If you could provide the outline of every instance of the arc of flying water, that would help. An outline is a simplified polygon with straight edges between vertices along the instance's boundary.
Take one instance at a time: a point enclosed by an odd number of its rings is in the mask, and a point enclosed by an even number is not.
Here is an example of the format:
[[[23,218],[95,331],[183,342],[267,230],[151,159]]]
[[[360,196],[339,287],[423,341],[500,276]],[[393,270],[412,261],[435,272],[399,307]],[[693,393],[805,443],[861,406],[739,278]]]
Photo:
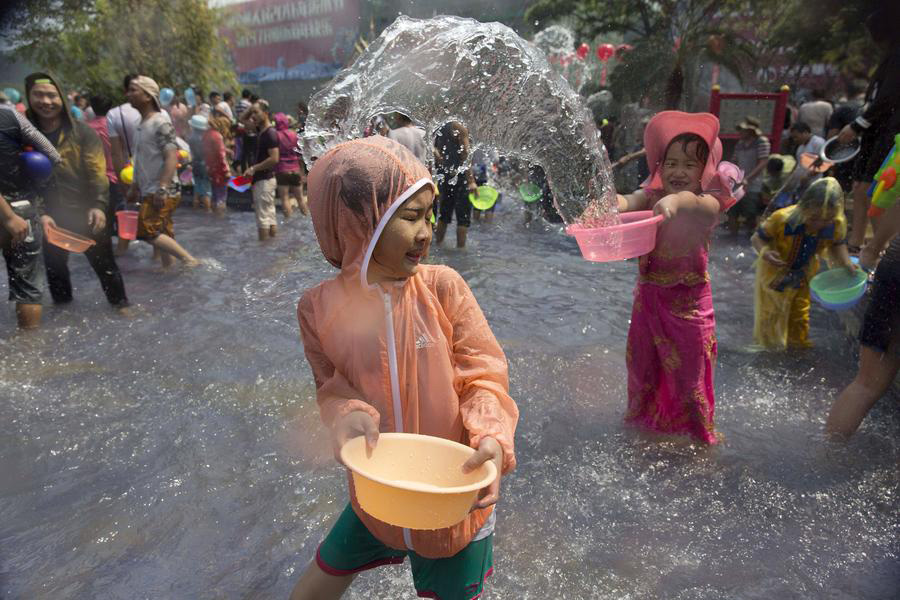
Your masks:
[[[404,113],[425,129],[431,141],[438,130],[449,121],[462,122],[470,132],[473,148],[496,149],[501,155],[514,156],[544,167],[557,209],[566,223],[603,224],[618,222],[610,163],[599,133],[582,100],[550,66],[545,55],[506,26],[447,15],[421,20],[400,16],[355,61],[312,97],[302,143],[307,166],[337,143],[360,137],[373,116],[396,111]]]

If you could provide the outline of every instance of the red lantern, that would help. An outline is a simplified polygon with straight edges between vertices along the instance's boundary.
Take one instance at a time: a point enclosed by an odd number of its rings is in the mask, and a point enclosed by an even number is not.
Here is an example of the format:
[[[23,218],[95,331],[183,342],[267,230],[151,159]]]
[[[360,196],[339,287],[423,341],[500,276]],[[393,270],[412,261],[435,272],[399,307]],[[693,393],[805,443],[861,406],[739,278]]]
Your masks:
[[[611,44],[607,43],[598,46],[596,50],[596,54],[599,60],[605,63],[614,57],[616,50],[615,46]]]
[[[576,53],[579,59],[584,60],[590,52],[590,47],[587,43],[583,43],[578,46]]]

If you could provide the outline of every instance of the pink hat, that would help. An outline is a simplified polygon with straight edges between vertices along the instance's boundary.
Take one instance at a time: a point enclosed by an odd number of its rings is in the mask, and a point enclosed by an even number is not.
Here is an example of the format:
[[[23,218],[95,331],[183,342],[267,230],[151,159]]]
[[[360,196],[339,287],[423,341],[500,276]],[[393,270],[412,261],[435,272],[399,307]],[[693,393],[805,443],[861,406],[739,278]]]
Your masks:
[[[727,161],[721,161],[717,168],[717,173],[721,178],[722,183],[728,186],[725,190],[729,190],[734,198],[739,201],[745,194],[745,190],[743,186],[738,189],[738,185],[744,180],[744,173],[742,169],[735,164]]]
[[[274,119],[276,126],[276,130],[281,131],[289,129],[289,122],[287,117],[284,113],[280,112],[274,115]]]
[[[731,193],[731,188],[717,172],[717,167],[722,157],[723,149],[719,136],[719,119],[711,113],[689,113],[678,111],[663,111],[653,116],[647,125],[644,134],[644,143],[647,161],[651,174],[641,186],[648,191],[662,192],[661,165],[665,157],[665,153],[672,140],[681,134],[694,133],[704,140],[710,150],[708,158],[701,175],[701,190],[717,197],[725,210],[736,202]]]

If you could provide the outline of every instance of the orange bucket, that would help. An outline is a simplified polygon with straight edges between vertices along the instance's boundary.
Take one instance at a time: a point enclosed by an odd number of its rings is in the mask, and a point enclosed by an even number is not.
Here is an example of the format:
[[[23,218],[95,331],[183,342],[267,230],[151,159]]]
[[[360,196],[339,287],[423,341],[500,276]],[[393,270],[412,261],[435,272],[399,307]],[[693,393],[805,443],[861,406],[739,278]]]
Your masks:
[[[52,244],[71,252],[82,253],[97,243],[91,239],[51,224],[48,224],[45,228],[45,233],[47,241]]]
[[[340,455],[345,465],[351,470],[357,499],[365,512],[382,521],[399,527],[424,530],[447,528],[465,519],[476,500],[479,491],[493,482],[498,475],[496,467],[491,460],[470,473],[463,473],[462,466],[476,451],[472,448],[443,438],[407,433],[381,433],[376,447],[369,456],[364,436],[351,439],[342,447]]]
[[[120,239],[131,240],[135,240],[138,226],[138,218],[139,212],[131,210],[121,210],[116,212],[118,227],[118,236]]]

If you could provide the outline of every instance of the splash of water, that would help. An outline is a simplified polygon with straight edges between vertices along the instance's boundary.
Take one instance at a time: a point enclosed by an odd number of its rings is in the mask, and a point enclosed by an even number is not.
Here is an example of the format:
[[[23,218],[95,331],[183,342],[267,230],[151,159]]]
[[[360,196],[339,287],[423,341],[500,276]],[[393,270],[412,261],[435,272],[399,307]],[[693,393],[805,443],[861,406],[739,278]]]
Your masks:
[[[575,37],[571,30],[561,25],[551,25],[535,34],[532,43],[549,56],[569,54],[575,51]]]
[[[575,91],[580,93],[585,84],[593,78],[595,74],[590,61],[577,58],[575,50],[575,36],[571,30],[561,25],[551,25],[537,33],[531,42],[544,52],[551,66]]]
[[[362,136],[367,123],[378,114],[400,111],[425,128],[432,140],[441,126],[450,121],[462,122],[469,130],[473,148],[481,147],[541,165],[546,171],[557,209],[567,223],[616,223],[615,195],[608,156],[590,114],[581,99],[559,75],[553,72],[543,52],[504,25],[448,16],[419,20],[401,16],[349,67],[345,69],[311,99],[303,143],[305,160],[309,164],[335,144]]]

